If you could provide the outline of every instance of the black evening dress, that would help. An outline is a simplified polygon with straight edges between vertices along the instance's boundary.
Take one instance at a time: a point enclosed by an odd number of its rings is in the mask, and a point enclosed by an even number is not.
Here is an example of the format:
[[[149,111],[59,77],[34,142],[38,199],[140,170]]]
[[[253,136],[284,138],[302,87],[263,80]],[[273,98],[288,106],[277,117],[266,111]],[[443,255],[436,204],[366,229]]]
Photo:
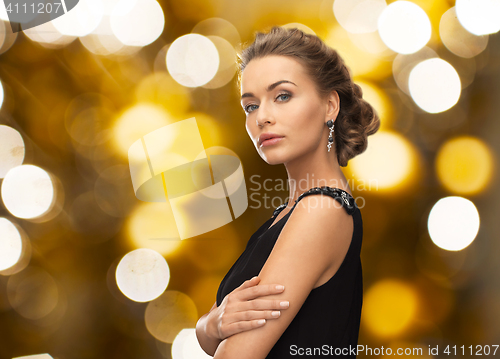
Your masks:
[[[323,186],[313,188],[299,196],[291,210],[275,224],[271,226],[279,212],[287,206],[287,202],[276,208],[272,217],[263,224],[250,238],[244,251],[232,266],[221,282],[217,294],[216,302],[218,307],[226,295],[238,287],[245,281],[259,274],[287,220],[300,199],[308,195],[319,194],[329,195],[338,201],[353,219],[353,234],[349,248],[338,270],[327,282],[311,291],[297,314],[269,353],[265,359],[306,357],[311,358],[345,357],[356,358],[355,350],[357,345],[363,298],[363,282],[360,255],[362,243],[363,227],[361,213],[352,196],[342,189]]]

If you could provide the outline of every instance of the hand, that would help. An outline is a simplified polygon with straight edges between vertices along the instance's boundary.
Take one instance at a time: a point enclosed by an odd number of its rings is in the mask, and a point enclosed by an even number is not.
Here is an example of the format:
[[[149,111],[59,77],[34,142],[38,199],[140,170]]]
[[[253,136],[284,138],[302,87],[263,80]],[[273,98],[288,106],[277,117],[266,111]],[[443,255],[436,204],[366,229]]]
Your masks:
[[[277,289],[276,284],[264,285],[256,285],[260,282],[260,278],[256,276],[249,280],[245,281],[242,285],[226,295],[220,306],[215,308],[208,314],[207,323],[207,335],[222,340],[234,334],[263,326],[266,319],[275,319],[280,317],[280,310],[289,308],[288,301],[285,306],[280,306],[281,300],[277,299],[267,300],[254,298],[268,295],[280,293],[285,289]],[[263,323],[259,323],[260,319],[264,319]],[[278,315],[273,316],[273,312]]]

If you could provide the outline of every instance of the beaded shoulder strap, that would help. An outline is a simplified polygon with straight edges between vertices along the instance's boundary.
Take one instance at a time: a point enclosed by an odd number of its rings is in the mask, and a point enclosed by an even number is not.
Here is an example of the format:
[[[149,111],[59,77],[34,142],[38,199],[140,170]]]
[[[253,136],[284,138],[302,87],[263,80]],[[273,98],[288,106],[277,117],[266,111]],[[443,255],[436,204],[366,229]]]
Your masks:
[[[349,215],[351,215],[356,211],[357,206],[353,197],[347,192],[339,188],[334,188],[327,186],[321,186],[312,188],[305,192],[300,195],[295,202],[294,206],[304,197],[310,195],[321,193],[329,196],[339,201],[346,210]],[[287,206],[288,202],[286,202],[275,209],[273,217],[277,216],[281,210]]]

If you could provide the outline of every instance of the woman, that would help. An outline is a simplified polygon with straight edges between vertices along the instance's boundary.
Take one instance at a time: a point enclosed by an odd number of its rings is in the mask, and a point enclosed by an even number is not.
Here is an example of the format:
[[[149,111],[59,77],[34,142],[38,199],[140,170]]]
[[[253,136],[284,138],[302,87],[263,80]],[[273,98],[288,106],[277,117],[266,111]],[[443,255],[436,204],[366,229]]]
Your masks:
[[[361,88],[352,81],[349,71],[337,53],[322,42],[317,36],[306,34],[299,30],[274,27],[267,34],[258,32],[255,41],[238,56],[239,67],[238,82],[241,92],[241,103],[246,115],[246,129],[260,156],[269,164],[284,164],[287,171],[291,200],[277,208],[270,219],[252,235],[245,250],[222,280],[213,308],[198,321],[196,330],[199,342],[205,351],[216,358],[290,358],[300,356],[355,356],[362,305],[362,274],[360,256],[362,233],[361,213],[355,202],[340,166],[346,166],[349,159],[363,152],[367,146],[367,136],[376,132],[380,124],[376,112],[362,97]],[[265,135],[276,138],[266,141]],[[278,289],[277,284],[283,285],[285,289]]]

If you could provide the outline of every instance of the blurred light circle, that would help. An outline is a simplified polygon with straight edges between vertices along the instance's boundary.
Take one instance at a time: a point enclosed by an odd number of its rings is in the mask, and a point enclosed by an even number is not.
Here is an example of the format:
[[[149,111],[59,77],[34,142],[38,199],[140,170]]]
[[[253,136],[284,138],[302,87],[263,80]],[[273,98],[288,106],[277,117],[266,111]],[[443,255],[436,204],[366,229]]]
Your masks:
[[[376,336],[387,338],[396,337],[401,335],[410,328],[412,323],[416,318],[418,312],[419,302],[418,292],[410,285],[398,279],[384,279],[371,286],[365,295],[363,311],[365,318],[366,327]]]
[[[425,60],[432,58],[437,58],[439,57],[437,53],[429,47],[426,46],[414,53],[406,55],[404,54],[397,54],[393,61],[392,71],[395,81],[400,89],[404,92],[411,97],[408,81],[411,71],[416,65]]]
[[[170,279],[170,272],[169,267],[164,257],[154,250],[145,248],[140,248],[126,254],[118,264],[116,272],[116,280],[119,288],[125,296],[137,302],[147,302],[153,300],[161,295],[167,287]]]
[[[176,82],[164,68],[165,70],[156,72],[144,77],[136,86],[135,93],[138,102],[148,103],[147,102],[159,103],[165,108],[167,108],[170,114],[178,118],[184,118],[190,107],[190,90]],[[161,57],[161,61],[164,67],[165,65],[165,58],[167,49],[163,49],[158,53],[157,58]]]
[[[57,30],[54,25],[52,21],[48,22],[44,23],[31,28],[25,29],[22,30],[25,35],[33,41],[40,43],[57,43],[61,40],[66,37],[75,39],[77,37],[73,37],[64,35]]]
[[[125,46],[116,36],[113,32],[111,28],[110,17],[109,15],[105,15],[96,29],[92,33],[85,36],[79,38],[80,42],[90,51],[95,54],[105,56],[113,54],[118,54]]]
[[[466,248],[475,238],[478,232],[480,223],[479,214],[475,205],[469,200],[462,197],[454,196],[450,196],[441,199],[434,205],[429,214],[428,223],[428,228],[429,234],[432,240],[438,247],[452,251],[457,251]]]
[[[84,36],[89,34],[97,28],[103,16],[103,0],[86,0],[77,2],[74,8],[62,16],[56,18],[51,21],[55,28],[63,35],[76,36]]]
[[[456,0],[455,6],[457,18],[465,29],[473,34],[478,36],[483,35],[497,33],[500,29],[500,1],[496,0]]]
[[[225,85],[230,82],[236,72],[237,68],[236,61],[236,53],[234,48],[228,41],[223,38],[216,36],[207,36],[213,42],[216,47],[218,51],[220,61],[217,73],[210,81],[202,86],[205,88],[212,89],[219,88]]]
[[[307,34],[316,35],[317,35],[311,28],[301,23],[294,22],[292,23],[288,23],[280,26],[287,29],[290,29],[297,28]]]
[[[18,131],[11,127],[3,125],[0,125],[0,178],[4,178],[8,171],[15,167],[20,166],[23,162],[25,155],[25,145],[22,136]]]
[[[111,15],[110,22],[112,31],[123,44],[130,46],[145,46],[155,41],[163,32],[165,23],[165,19],[163,11],[159,3],[155,0],[143,0],[130,2],[132,0],[121,0],[115,6]]]
[[[167,68],[171,76],[180,84],[187,87],[196,87],[201,86],[207,83],[216,75],[219,65],[219,55],[216,46],[211,40],[204,36],[197,34],[187,34],[178,38],[172,43],[167,52],[166,59]]]
[[[163,202],[143,202],[136,206],[127,218],[126,229],[132,245],[136,247],[152,249],[164,255],[171,255],[176,253],[181,247],[181,241],[178,234],[177,225],[171,206]]]
[[[54,310],[58,303],[59,299],[59,292],[57,284],[51,275],[45,270],[39,267],[29,266],[22,271],[9,277],[7,284],[7,288],[8,298],[11,305],[19,314],[28,319],[36,320],[45,317]]]
[[[443,144],[437,153],[435,166],[437,175],[440,182],[450,191],[462,194],[474,194],[479,192],[485,188],[492,179],[496,161],[493,155],[493,151],[480,139],[468,136],[460,136],[460,137],[452,139]]]
[[[0,21],[0,49],[1,49],[5,41],[6,37],[6,32],[5,25],[4,21]],[[0,108],[1,108],[3,100],[3,89],[0,80]],[[3,2],[0,2],[0,18],[1,16],[1,10],[3,6]]]
[[[1,108],[3,103],[4,97],[4,91],[3,86],[1,80],[0,82],[0,108]],[[0,48],[1,46],[4,38],[0,38],[1,42],[0,43]]]
[[[18,36],[19,32],[13,32],[10,25],[7,25],[7,23],[2,21],[0,21],[0,54],[7,52],[13,45],[15,43]],[[0,5],[2,5],[5,3],[2,1],[0,1]],[[2,6],[0,6],[1,10]]]
[[[458,56],[466,58],[471,58],[477,55],[486,49],[487,44],[490,37],[486,35],[482,36],[477,36],[471,33],[464,28],[457,19],[456,8],[452,7],[442,15],[439,28],[440,36],[443,43],[451,52]]]
[[[425,111],[431,113],[437,113],[445,111],[452,107],[458,102],[461,92],[461,84],[459,75],[453,66],[445,60],[438,58],[433,58],[422,61],[411,70],[409,77],[409,87],[410,93],[413,99],[418,106]]]
[[[0,1],[0,19],[4,21],[9,21],[9,18],[6,10],[5,3],[4,1]]]
[[[116,145],[121,154],[127,156],[130,148],[134,142],[149,133],[157,129],[165,126],[173,122],[167,112],[161,107],[152,103],[139,103],[125,110],[117,119],[113,127],[113,138]]]
[[[29,265],[31,259],[32,251],[32,246],[29,238],[23,228],[17,224],[13,222],[9,221],[10,225],[14,226],[16,231],[18,234],[21,241],[21,253],[15,264],[3,270],[0,269],[0,276],[10,276],[23,270]],[[0,233],[0,239],[4,234]]]
[[[383,42],[391,49],[396,52],[403,54],[408,54],[416,52],[427,44],[431,37],[431,23],[425,11],[417,5],[409,1],[399,0],[388,5],[383,11],[378,19],[378,29]]]
[[[208,359],[213,357],[208,355],[201,347],[197,338],[196,332],[196,328],[187,328],[180,331],[178,335],[176,336],[172,345],[172,359]]]
[[[233,24],[227,20],[220,18],[208,18],[196,24],[192,29],[191,33],[196,33],[205,36],[215,36],[222,37],[234,46],[240,45],[241,39],[239,32]]]
[[[386,0],[335,0],[333,4],[333,11],[336,18],[340,25],[347,31],[351,33],[368,33],[377,31],[378,25],[378,19],[380,15],[387,6]]]
[[[22,252],[22,241],[20,233],[14,225],[8,219],[0,217],[0,271],[2,271],[13,266],[17,263],[21,256]]]
[[[386,92],[379,87],[374,83],[367,80],[361,80],[356,79],[355,83],[361,87],[363,93],[362,98],[368,102],[374,108],[378,115],[381,120],[381,128],[389,128],[392,118],[392,108],[393,106]]]
[[[15,216],[19,218],[35,218],[44,214],[50,209],[54,199],[54,187],[50,175],[44,170],[39,167],[32,165],[21,165],[10,170],[6,175],[2,183],[1,192],[2,198],[6,208]]]
[[[192,299],[184,293],[178,291],[168,290],[159,297],[148,304],[145,313],[145,321],[148,331],[157,339],[166,343],[172,343],[177,335],[182,329],[187,328],[195,327],[198,319],[198,314],[196,306]]]
[[[360,156],[351,159],[349,163],[353,172],[359,178],[366,178],[371,187],[368,190],[374,191],[393,188],[403,183],[412,174],[416,159],[415,151],[409,142],[399,133],[380,130],[369,138],[370,143],[365,152]]]

